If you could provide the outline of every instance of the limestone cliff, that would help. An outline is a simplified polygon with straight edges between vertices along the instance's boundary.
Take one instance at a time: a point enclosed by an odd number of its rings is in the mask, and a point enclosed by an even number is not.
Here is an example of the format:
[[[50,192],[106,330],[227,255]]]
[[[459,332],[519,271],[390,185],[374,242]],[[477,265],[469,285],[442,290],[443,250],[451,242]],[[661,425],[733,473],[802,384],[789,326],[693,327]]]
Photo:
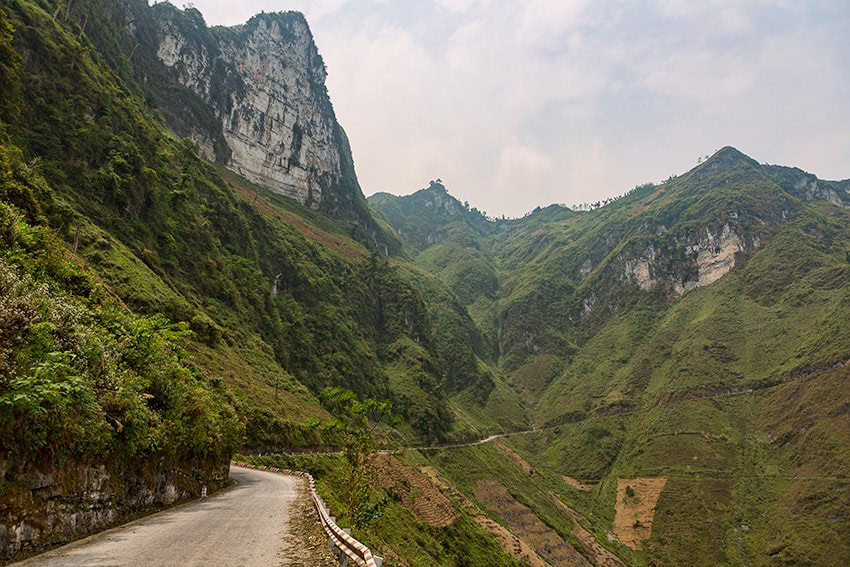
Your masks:
[[[326,71],[306,20],[297,12],[265,13],[255,16],[242,26],[208,28],[199,12],[191,8],[180,10],[167,3],[152,6],[158,31],[156,55],[170,73],[170,78],[195,94],[208,108],[214,118],[208,122],[180,119],[173,113],[166,115],[170,126],[178,135],[188,137],[196,144],[199,154],[211,161],[218,161],[252,181],[307,206],[355,223],[364,232],[365,240],[384,253],[393,253],[398,246],[393,236],[385,233],[370,214],[356,179],[346,136],[336,119],[325,85]]]
[[[681,261],[676,262],[650,242],[636,257],[625,254],[621,260],[623,264],[620,270],[620,281],[632,280],[643,290],[649,290],[660,284],[668,284],[679,296],[690,290],[712,284],[732,269],[735,265],[736,253],[751,253],[758,249],[761,243],[760,237],[741,231],[737,224],[728,222],[718,227],[706,226],[692,232],[682,238],[673,239],[673,247]]]

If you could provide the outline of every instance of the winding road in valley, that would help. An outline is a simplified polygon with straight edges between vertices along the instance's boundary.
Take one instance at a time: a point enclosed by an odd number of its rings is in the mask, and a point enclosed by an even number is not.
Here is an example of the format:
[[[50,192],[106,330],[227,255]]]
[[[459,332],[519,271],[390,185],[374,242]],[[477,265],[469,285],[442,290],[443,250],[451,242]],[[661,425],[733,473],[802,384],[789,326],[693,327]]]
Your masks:
[[[294,510],[297,499],[303,497],[304,491],[299,489],[303,479],[289,476],[233,467],[230,475],[238,484],[211,497],[176,507],[109,530],[16,564],[16,567],[46,567],[107,566],[136,567],[267,566],[301,564],[295,542],[290,535],[290,511]]]

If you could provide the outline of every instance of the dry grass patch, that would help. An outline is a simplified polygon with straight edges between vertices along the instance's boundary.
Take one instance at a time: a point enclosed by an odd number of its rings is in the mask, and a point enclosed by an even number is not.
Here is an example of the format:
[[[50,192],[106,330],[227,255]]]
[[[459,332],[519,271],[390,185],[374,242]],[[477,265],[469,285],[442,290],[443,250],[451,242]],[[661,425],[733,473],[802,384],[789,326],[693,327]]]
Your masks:
[[[649,539],[655,512],[656,503],[667,481],[666,477],[651,478],[618,479],[617,493],[613,531],[624,545],[636,550],[642,548],[643,543]]]
[[[246,187],[234,179],[230,179],[230,185],[236,193],[253,206],[262,214],[276,218],[291,225],[310,240],[324,245],[334,250],[346,259],[355,259],[365,256],[368,252],[365,247],[344,236],[325,231],[314,226],[298,215],[285,210],[269,202],[250,188]]]
[[[538,516],[529,508],[516,500],[502,483],[494,480],[479,480],[476,484],[474,492],[476,499],[490,510],[501,516],[510,529],[542,558],[554,567],[569,566],[591,566],[587,559],[583,556],[550,527],[542,522]]]

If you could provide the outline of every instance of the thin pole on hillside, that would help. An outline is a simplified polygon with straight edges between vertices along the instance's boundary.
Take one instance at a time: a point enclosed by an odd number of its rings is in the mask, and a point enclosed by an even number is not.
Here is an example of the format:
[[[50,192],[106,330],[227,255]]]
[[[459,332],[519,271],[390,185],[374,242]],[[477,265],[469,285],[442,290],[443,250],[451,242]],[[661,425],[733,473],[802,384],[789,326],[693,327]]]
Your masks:
[[[81,39],[85,32],[85,28],[86,28],[90,13],[93,2],[88,5],[88,8],[86,12],[84,20],[81,27],[80,32],[78,36],[78,41]]]
[[[81,227],[81,222],[78,221],[75,236],[73,248],[73,254],[76,255],[77,253],[80,233]]]

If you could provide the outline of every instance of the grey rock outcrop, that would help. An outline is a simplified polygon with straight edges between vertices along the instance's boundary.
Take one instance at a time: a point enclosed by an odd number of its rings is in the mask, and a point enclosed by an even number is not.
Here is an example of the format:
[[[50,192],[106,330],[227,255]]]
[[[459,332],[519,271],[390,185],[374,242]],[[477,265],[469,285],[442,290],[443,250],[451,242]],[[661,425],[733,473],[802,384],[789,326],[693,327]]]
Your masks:
[[[670,284],[677,295],[681,295],[693,289],[710,285],[727,273],[735,266],[736,254],[740,252],[749,254],[760,248],[761,240],[757,235],[751,235],[739,230],[737,225],[728,223],[716,227],[706,226],[680,239],[674,239],[674,248],[683,251],[682,260],[678,265],[665,256],[651,243],[635,257],[627,257],[623,261],[619,281],[634,281],[643,290],[649,290],[659,284]]]
[[[401,244],[397,237],[373,217],[357,180],[347,136],[336,119],[325,85],[326,69],[304,16],[296,12],[264,13],[254,16],[244,26],[208,28],[201,14],[195,8],[178,9],[164,1],[150,7],[156,32],[149,57],[162,65],[163,76],[153,73],[155,83],[167,92],[155,98],[170,129],[179,137],[190,138],[203,158],[220,163],[253,182],[331,216],[353,223],[351,236],[385,255],[400,254]]]
[[[293,12],[257,15],[241,27],[207,29],[198,15],[165,6],[155,10],[159,31],[158,57],[173,73],[175,79],[210,105],[217,119],[229,150],[224,156],[214,148],[215,135],[200,128],[188,132],[202,156],[212,161],[217,158],[230,168],[254,182],[314,208],[319,208],[325,194],[333,189],[341,176],[340,150],[336,138],[336,120],[325,86],[326,71],[307,23],[301,14]]]

